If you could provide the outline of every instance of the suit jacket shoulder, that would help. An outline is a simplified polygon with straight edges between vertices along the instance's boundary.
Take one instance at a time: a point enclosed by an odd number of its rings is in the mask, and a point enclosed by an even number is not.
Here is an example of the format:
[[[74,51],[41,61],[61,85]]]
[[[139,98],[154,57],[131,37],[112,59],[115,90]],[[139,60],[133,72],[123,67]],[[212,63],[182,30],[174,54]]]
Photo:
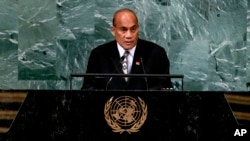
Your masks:
[[[91,51],[94,53],[106,53],[107,54],[113,51],[117,48],[117,44],[115,40],[108,42],[104,44],[102,44],[98,46]]]
[[[162,55],[165,56],[162,54],[166,54],[166,52],[164,48],[157,44],[150,41],[142,40],[144,39],[139,39],[138,41],[136,51],[137,49],[137,53],[139,53],[145,57],[147,56],[151,56],[148,54],[161,54],[162,57]]]
[[[155,50],[156,49],[160,50],[164,50],[164,48],[157,44],[151,41],[143,40],[144,39],[139,39],[137,45],[139,47],[143,47],[143,50]]]

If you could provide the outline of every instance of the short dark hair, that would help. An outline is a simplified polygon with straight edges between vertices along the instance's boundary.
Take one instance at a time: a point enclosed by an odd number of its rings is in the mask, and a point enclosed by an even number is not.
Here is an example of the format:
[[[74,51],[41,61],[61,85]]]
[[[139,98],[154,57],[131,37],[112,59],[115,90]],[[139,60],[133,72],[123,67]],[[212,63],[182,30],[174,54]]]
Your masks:
[[[118,13],[123,12],[127,11],[125,12],[131,12],[135,17],[138,23],[138,19],[136,13],[132,10],[128,8],[123,8],[118,10],[114,13],[112,23],[114,27],[115,25],[115,19]]]

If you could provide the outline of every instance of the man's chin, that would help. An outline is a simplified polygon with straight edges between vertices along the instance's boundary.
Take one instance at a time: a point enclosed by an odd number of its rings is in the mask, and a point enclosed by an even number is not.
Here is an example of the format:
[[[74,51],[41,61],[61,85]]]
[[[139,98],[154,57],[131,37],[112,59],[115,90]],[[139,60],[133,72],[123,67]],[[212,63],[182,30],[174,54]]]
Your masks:
[[[125,49],[130,49],[134,47],[136,45],[130,45],[124,44],[123,47]]]

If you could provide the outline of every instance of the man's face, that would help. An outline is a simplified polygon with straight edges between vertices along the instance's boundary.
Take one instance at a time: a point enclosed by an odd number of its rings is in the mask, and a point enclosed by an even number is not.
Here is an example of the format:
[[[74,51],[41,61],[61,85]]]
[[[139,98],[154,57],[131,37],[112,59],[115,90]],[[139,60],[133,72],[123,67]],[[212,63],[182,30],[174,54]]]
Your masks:
[[[117,14],[115,18],[115,25],[113,25],[112,29],[112,33],[118,43],[125,49],[130,49],[134,47],[137,43],[138,38],[139,34],[138,32],[139,28],[138,22],[134,14],[130,12],[125,11]]]

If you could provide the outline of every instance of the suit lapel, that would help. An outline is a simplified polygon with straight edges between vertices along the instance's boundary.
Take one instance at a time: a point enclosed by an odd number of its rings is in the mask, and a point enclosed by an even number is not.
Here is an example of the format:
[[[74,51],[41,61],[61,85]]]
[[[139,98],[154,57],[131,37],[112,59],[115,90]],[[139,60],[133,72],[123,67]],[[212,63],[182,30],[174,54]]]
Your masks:
[[[142,54],[142,50],[143,52],[142,47],[140,44],[140,40],[138,40],[138,42],[135,52],[132,66],[131,73],[138,73],[138,71],[142,64],[141,59],[143,57]]]
[[[114,41],[111,46],[110,49],[110,55],[111,53],[110,58],[114,66],[116,71],[119,73],[123,73],[121,64],[120,60],[121,61],[120,59],[119,52],[117,48],[117,45],[115,41]]]

